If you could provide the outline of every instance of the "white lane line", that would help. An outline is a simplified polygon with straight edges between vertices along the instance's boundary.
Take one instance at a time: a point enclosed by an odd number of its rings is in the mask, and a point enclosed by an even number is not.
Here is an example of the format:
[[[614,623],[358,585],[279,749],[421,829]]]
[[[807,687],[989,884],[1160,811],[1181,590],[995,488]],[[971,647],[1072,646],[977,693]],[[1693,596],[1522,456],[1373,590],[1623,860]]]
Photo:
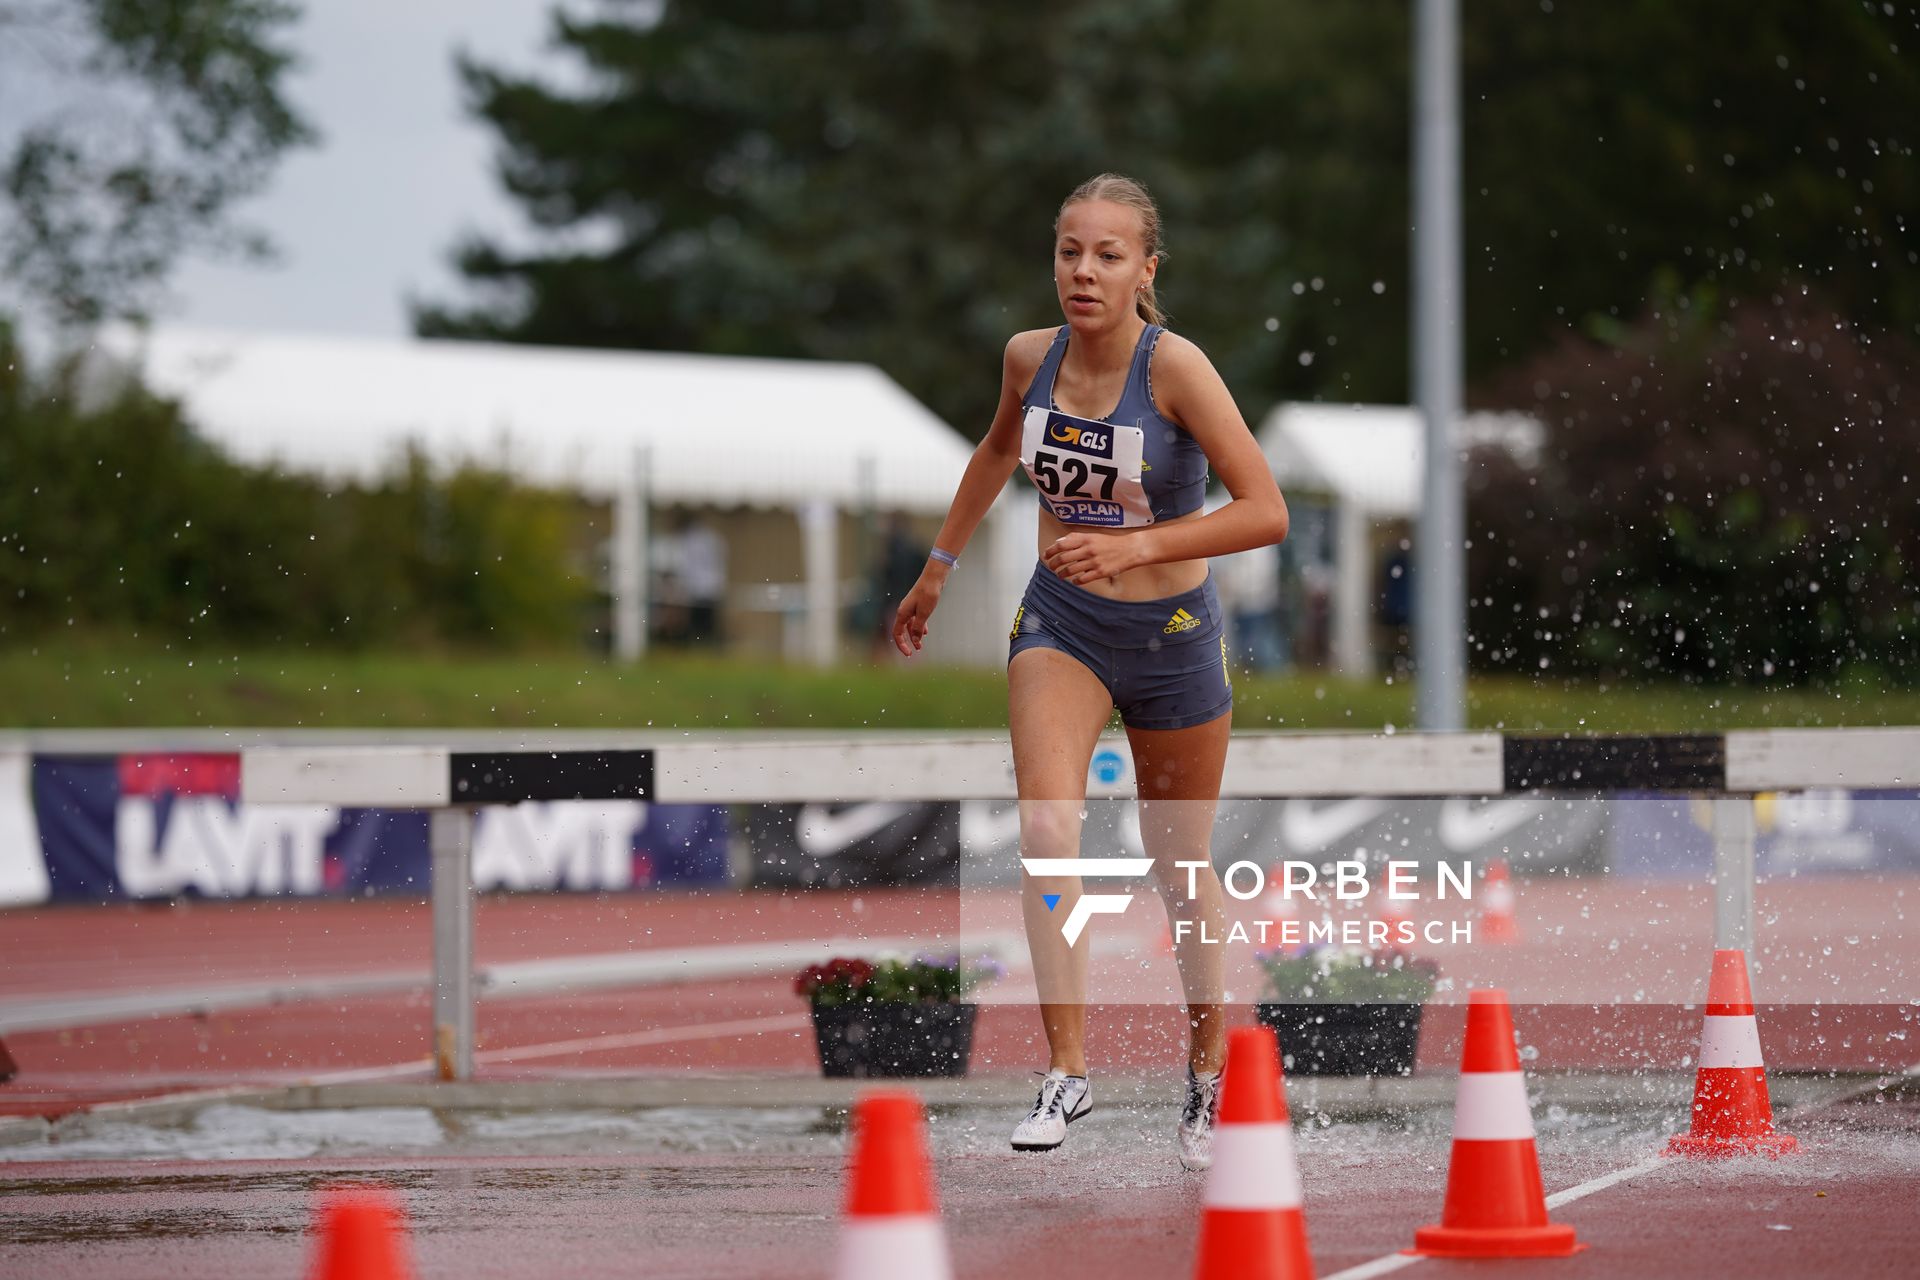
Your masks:
[[[1866,1084],[1844,1088],[1832,1096],[1818,1102],[1810,1101],[1793,1109],[1795,1113],[1821,1110],[1884,1090],[1909,1079],[1920,1078],[1920,1062],[1902,1069],[1883,1074]]]
[[[1362,1280],[1390,1273],[1426,1260],[1420,1257],[1396,1253],[1367,1262],[1323,1278],[1323,1280]]]
[[[797,938],[764,943],[736,943],[585,954],[479,965],[474,970],[477,999],[484,1001],[618,988],[655,988],[701,979],[750,979],[778,975],[783,982],[796,966],[852,951],[913,953],[955,950],[942,940],[902,935],[868,938]],[[274,982],[172,988],[136,993],[50,993],[18,1001],[0,1000],[0,1034],[73,1028],[147,1018],[276,1007],[296,1002],[391,995],[427,989],[433,980],[429,969],[334,975]],[[1025,953],[1024,937],[1010,931],[969,936],[969,945],[1004,961]]]
[[[152,1097],[140,1097],[116,1099],[77,1106],[72,1114],[101,1115],[111,1116],[120,1113],[137,1114],[142,1108],[188,1104],[208,1104],[231,1098],[244,1100],[275,1091],[278,1086],[242,1084],[189,1090]]]
[[[812,1024],[809,1014],[786,1014],[758,1018],[680,1025],[625,1034],[580,1038],[475,1052],[476,1065],[519,1061],[691,1041],[700,1039],[798,1029]],[[301,1078],[299,1085],[333,1085],[380,1079],[432,1070],[434,1063],[429,1057],[385,1065],[346,1070]]]
[[[736,943],[569,956],[486,965],[477,970],[482,999],[493,999],[620,987],[651,987],[707,978],[754,978],[778,975],[783,981],[797,967],[833,956],[852,953],[897,952],[906,955],[959,949],[937,940],[903,935],[862,939],[844,936],[790,939],[763,943]],[[1022,935],[1004,932],[969,937],[969,949],[980,948],[1000,960],[1025,952],[1025,941]]]
[[[180,988],[125,994],[56,994],[23,1001],[0,1002],[0,1033],[69,1029],[159,1017],[273,1008],[297,1001],[361,998],[407,992],[431,986],[429,973],[398,971],[280,982]]]
[[[1596,1178],[1545,1197],[1545,1205],[1550,1211],[1662,1167],[1671,1167],[1674,1163],[1665,1156],[1655,1156],[1639,1163]],[[1391,1273],[1424,1260],[1420,1257],[1395,1253],[1325,1276],[1322,1280],[1362,1280]],[[1795,1108],[1796,1112],[1820,1109],[1870,1092],[1905,1077],[1920,1076],[1920,1063],[1903,1071],[1880,1077],[1874,1084],[1851,1089],[1825,1101],[1809,1103]]]
[[[1664,1157],[1656,1156],[1640,1163],[1590,1180],[1546,1197],[1545,1206],[1551,1210],[1580,1199],[1671,1163]],[[1335,1273],[1322,1280],[1361,1280],[1390,1273],[1426,1260],[1419,1256],[1395,1253]]]
[[[691,1041],[713,1037],[797,1029],[811,1024],[809,1015],[793,1014],[660,1028],[625,1035],[576,1039],[477,1052],[476,1062],[504,1062],[620,1048]],[[192,1090],[149,1097],[111,1100],[77,1108],[77,1113],[109,1115],[184,1105],[205,1105],[228,1099],[250,1099],[280,1093],[290,1088],[353,1083],[432,1072],[434,1060],[424,1057],[402,1062],[330,1072],[287,1081],[253,1083]]]
[[[430,1072],[434,1066],[432,1058],[421,1058],[403,1062],[371,1067],[344,1070],[300,1078],[283,1087],[295,1087],[352,1083],[380,1079],[417,1072]]]
[[[1551,1210],[1664,1166],[1671,1167],[1673,1162],[1664,1156],[1655,1156],[1639,1163],[1547,1196],[1545,1200],[1546,1207]]]
[[[475,1052],[476,1062],[495,1063],[672,1043],[715,1037],[797,1029],[811,1025],[811,1016],[803,1014],[781,1015],[656,1029],[623,1035],[592,1037],[511,1048]]]

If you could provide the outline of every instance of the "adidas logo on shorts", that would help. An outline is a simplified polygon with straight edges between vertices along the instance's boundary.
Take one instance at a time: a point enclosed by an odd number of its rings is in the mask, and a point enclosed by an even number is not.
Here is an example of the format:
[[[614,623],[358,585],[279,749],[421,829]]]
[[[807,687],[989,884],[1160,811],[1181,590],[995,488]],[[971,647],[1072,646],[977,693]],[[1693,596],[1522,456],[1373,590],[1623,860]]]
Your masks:
[[[1183,608],[1175,611],[1163,629],[1163,634],[1175,634],[1191,630],[1201,625],[1201,620],[1193,616]]]

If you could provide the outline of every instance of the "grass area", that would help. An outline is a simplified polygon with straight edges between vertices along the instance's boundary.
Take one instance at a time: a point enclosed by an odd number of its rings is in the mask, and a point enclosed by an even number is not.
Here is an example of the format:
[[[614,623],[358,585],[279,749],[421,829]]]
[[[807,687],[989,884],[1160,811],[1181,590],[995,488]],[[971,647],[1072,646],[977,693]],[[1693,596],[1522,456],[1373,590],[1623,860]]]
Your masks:
[[[658,656],[630,669],[580,655],[496,656],[393,652],[350,654],[295,651],[237,654],[84,645],[0,650],[0,728],[128,727],[543,728],[1003,728],[1006,722],[1003,674],[926,666],[852,666],[828,671],[677,655]],[[1920,690],[1847,689],[1837,692],[1659,685],[1624,688],[1595,683],[1498,677],[1473,680],[1467,714],[1472,727],[1518,731],[1688,732],[1763,726],[1920,724]],[[1308,674],[1237,681],[1236,725],[1241,728],[1378,730],[1411,726],[1412,688],[1404,683],[1345,681]]]

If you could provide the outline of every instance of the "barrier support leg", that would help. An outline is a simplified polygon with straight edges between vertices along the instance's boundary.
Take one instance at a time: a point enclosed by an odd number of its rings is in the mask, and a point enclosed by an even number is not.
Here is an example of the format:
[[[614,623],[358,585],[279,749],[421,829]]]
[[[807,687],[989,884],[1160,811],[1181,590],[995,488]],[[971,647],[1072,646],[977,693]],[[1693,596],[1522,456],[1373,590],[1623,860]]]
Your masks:
[[[433,948],[434,1020],[432,1052],[437,1076],[441,1081],[466,1081],[473,1073],[474,1023],[472,837],[475,816],[468,808],[443,808],[430,813],[431,885]]]
[[[1715,930],[1715,948],[1752,952],[1754,936],[1755,858],[1756,828],[1752,796],[1721,797],[1713,801]]]

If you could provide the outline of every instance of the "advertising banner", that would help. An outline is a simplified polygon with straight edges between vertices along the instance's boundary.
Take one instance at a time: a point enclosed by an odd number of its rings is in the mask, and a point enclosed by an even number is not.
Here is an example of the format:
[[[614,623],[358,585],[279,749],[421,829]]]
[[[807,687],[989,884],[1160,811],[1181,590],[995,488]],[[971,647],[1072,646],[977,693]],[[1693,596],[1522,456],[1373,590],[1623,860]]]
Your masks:
[[[0,832],[9,846],[0,853],[0,887],[11,886],[7,901],[342,895],[390,892],[425,894],[429,880],[428,819],[426,813],[307,805],[241,805],[237,756],[226,754],[10,757],[27,764],[12,786],[0,785]],[[474,883],[481,891],[614,891],[726,883],[730,823],[725,806],[651,805],[638,802],[544,802],[482,808],[476,819],[473,854]]]
[[[1501,856],[1528,870],[1600,871],[1605,867],[1606,804],[1597,800],[1523,796],[1476,799],[1227,800],[1219,804],[1211,842],[1216,860],[1248,858],[1264,863],[1286,860],[1409,860],[1422,864]],[[1015,803],[976,801],[957,804],[870,803],[845,805],[752,806],[744,824],[756,885],[841,887],[951,882],[963,864],[970,883],[1018,883],[1019,817]],[[1086,856],[1139,856],[1144,852],[1138,808],[1132,800],[1092,800],[1085,807],[1081,849]]]
[[[1755,799],[1756,869],[1761,878],[1807,874],[1920,870],[1920,791],[1858,791],[1824,789],[1762,794]],[[1622,795],[1612,801],[1609,863],[1617,874],[1654,877],[1706,877],[1713,866],[1712,802],[1660,795]]]
[[[1377,866],[1396,859],[1420,864],[1505,861],[1517,875],[1555,873],[1701,878],[1714,863],[1710,801],[1680,797],[1626,794],[1607,798],[1559,795],[1481,797],[1228,800],[1219,803],[1210,841],[1217,865],[1244,858],[1266,866],[1294,859],[1325,864],[1351,859]],[[747,807],[744,825],[755,885],[841,887],[922,883],[1018,883],[1019,811],[1013,802],[972,801],[958,804],[890,803]],[[1920,792],[1813,791],[1763,794],[1755,799],[1758,870],[1764,876],[1920,869]],[[1139,811],[1133,800],[1093,800],[1084,805],[1081,856],[1143,856]]]
[[[959,865],[961,805],[946,803],[871,802],[855,804],[761,805],[743,806],[743,830],[751,855],[751,883],[757,887],[809,887],[832,888],[956,883]]]
[[[420,811],[240,804],[238,758],[231,754],[172,753],[89,756],[0,755],[0,906],[45,901],[425,892],[429,879],[428,816]],[[474,877],[480,890],[601,892],[729,883],[729,844],[738,834],[753,887],[839,887],[1018,882],[1019,818],[1013,802],[756,805],[737,807],[612,801],[531,803],[480,808],[474,836]],[[1516,874],[1605,872],[1642,877],[1703,877],[1713,865],[1712,804],[1682,797],[1626,794],[1606,799],[1562,795],[1424,799],[1230,800],[1220,802],[1210,838],[1216,863],[1357,860],[1371,864],[1506,861]],[[1760,795],[1755,801],[1759,874],[1768,876],[1920,869],[1920,792],[1816,791]],[[1138,808],[1131,800],[1093,800],[1085,806],[1082,855],[1139,857],[1144,852]]]

